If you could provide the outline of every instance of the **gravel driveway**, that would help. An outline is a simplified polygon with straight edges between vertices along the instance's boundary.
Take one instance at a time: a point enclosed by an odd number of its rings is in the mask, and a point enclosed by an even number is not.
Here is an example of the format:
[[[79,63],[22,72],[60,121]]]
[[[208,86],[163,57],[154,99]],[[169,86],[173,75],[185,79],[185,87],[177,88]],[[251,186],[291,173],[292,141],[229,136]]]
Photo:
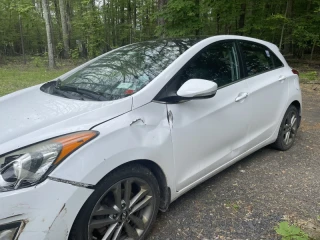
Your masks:
[[[239,162],[190,191],[174,202],[166,213],[159,213],[158,218],[149,239],[267,239],[280,239],[273,230],[279,221],[288,220],[300,226],[316,239],[320,239],[319,235],[320,213],[320,85],[302,85],[303,93],[303,118],[301,127],[298,133],[295,145],[288,152],[280,152],[267,147],[262,149]]]

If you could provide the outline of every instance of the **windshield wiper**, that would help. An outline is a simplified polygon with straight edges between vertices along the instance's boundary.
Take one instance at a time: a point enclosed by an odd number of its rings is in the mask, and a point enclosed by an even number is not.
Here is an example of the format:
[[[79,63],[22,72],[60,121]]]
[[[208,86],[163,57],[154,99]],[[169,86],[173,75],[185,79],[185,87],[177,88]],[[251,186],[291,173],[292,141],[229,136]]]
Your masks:
[[[58,88],[54,88],[52,92],[53,94],[62,96],[67,98],[70,99],[84,100],[85,99],[81,96],[83,95],[77,96],[76,96],[72,94],[67,91],[63,91]]]
[[[56,83],[56,84],[55,88],[61,91],[65,91],[78,93],[79,95],[88,97],[94,100],[100,101],[104,101],[108,100],[104,95],[103,97],[102,93],[98,93],[90,90],[80,88],[68,85],[61,85],[61,81],[59,78]]]

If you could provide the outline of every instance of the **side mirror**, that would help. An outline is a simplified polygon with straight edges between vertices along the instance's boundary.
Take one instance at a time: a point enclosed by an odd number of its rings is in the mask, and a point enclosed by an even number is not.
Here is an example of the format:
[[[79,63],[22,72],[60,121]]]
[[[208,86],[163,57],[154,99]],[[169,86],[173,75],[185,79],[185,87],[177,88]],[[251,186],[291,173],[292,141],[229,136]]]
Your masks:
[[[210,98],[214,97],[217,91],[218,87],[218,85],[214,82],[206,80],[200,79],[191,79],[187,81],[179,88],[178,92],[177,90],[177,95],[187,100],[196,99],[203,99]]]

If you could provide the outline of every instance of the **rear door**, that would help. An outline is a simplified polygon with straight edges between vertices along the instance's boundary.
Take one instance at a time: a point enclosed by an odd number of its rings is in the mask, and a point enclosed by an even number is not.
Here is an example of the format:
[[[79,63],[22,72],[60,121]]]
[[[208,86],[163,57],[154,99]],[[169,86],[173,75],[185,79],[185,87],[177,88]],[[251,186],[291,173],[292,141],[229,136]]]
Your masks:
[[[239,44],[242,54],[244,66],[247,76],[246,80],[248,83],[250,91],[248,100],[250,103],[252,116],[250,124],[250,129],[248,133],[248,137],[250,141],[249,146],[251,148],[264,142],[270,138],[275,131],[278,131],[277,126],[281,114],[287,103],[288,95],[288,84],[286,72],[283,64],[269,48],[263,45],[254,42],[246,41],[239,41]]]

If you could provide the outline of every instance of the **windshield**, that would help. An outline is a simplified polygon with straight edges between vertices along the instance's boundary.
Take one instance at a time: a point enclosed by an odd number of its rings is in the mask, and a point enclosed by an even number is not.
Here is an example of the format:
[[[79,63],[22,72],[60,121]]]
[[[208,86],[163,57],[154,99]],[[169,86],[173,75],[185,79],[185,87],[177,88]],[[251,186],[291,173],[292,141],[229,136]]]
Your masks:
[[[177,40],[161,40],[145,42],[129,45],[109,53],[82,69],[67,78],[59,83],[59,90],[63,90],[67,91],[73,88],[74,89],[86,90],[88,92],[96,93],[103,97],[104,100],[116,100],[130,95],[137,92],[148,84],[156,77],[186,50],[198,41],[194,39],[181,39]]]

